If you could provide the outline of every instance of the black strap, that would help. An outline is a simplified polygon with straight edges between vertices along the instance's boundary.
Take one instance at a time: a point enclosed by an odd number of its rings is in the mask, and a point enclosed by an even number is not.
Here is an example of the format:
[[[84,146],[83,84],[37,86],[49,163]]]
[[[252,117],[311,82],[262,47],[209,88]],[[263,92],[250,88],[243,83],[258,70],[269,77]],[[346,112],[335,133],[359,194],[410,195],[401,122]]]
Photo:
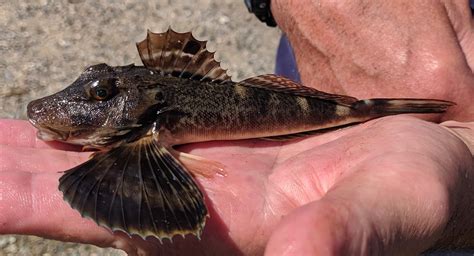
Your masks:
[[[255,16],[261,21],[265,23],[269,26],[272,27],[276,27],[276,23],[271,12],[270,5],[270,0],[244,0],[247,7],[250,13],[254,13]]]

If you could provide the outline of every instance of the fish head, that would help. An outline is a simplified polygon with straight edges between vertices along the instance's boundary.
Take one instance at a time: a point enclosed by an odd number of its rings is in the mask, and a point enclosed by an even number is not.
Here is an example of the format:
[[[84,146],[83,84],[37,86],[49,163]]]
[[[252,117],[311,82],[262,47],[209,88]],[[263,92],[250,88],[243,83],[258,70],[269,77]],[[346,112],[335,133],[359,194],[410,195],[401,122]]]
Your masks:
[[[89,67],[70,85],[63,90],[48,96],[30,102],[27,107],[27,113],[29,120],[38,130],[38,138],[45,140],[57,140],[72,144],[83,145],[94,147],[98,147],[110,144],[125,137],[131,131],[143,125],[143,115],[156,101],[152,95],[144,92],[148,85],[153,84],[153,78],[155,72],[142,67],[131,65],[126,66],[112,67],[106,64],[98,64]]]

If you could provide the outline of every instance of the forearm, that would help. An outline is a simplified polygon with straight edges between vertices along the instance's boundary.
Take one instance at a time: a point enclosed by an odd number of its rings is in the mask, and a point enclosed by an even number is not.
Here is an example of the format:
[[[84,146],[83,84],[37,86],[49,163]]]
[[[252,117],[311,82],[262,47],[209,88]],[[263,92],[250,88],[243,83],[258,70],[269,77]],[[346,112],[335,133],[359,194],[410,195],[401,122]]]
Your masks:
[[[287,35],[294,49],[299,71],[304,84],[326,91],[351,95],[359,98],[380,97],[418,97],[450,100],[458,103],[443,119],[469,120],[474,114],[474,107],[468,100],[474,96],[474,78],[470,67],[471,63],[469,51],[474,40],[465,40],[471,36],[469,7],[467,1],[443,2],[396,0],[398,1],[374,1],[367,3],[360,1],[290,1],[272,0],[272,11],[279,26]]]

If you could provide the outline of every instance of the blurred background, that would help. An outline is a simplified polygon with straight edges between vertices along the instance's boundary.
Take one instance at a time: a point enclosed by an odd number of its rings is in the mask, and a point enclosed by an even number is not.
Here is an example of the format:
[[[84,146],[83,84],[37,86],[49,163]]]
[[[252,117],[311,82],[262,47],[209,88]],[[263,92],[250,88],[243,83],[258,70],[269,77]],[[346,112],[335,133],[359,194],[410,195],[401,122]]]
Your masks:
[[[178,32],[192,31],[199,40],[208,40],[208,48],[217,52],[217,59],[221,61],[223,67],[228,68],[235,81],[258,74],[273,72],[275,54],[280,33],[279,29],[267,27],[248,12],[242,0],[197,0],[193,1],[177,0],[134,1],[94,0],[30,0],[16,1],[0,0],[0,118],[26,119],[26,104],[31,100],[54,93],[72,83],[87,66],[103,62],[112,65],[141,64],[134,44],[145,37],[147,28],[157,33],[164,31],[170,26]],[[30,236],[0,236],[0,255],[125,255],[118,250],[97,248],[93,246],[58,242]]]

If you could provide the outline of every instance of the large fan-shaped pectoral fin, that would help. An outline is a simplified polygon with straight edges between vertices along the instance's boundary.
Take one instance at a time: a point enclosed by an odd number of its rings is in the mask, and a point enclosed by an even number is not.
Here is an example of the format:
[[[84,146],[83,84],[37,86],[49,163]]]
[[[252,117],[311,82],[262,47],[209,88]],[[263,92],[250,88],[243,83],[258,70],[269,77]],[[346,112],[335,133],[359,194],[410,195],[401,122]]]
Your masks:
[[[178,234],[184,235],[193,234],[199,237],[205,224],[208,214],[204,201],[203,195],[190,175],[179,161],[175,159],[168,149],[155,141],[152,137],[148,136],[134,142],[126,144],[106,152],[96,153],[92,159],[78,166],[67,171],[60,179],[59,189],[63,192],[65,200],[82,215],[91,218],[99,224],[108,227],[113,230],[121,230],[129,234],[137,234],[143,237],[154,236],[159,239],[168,238]]]

